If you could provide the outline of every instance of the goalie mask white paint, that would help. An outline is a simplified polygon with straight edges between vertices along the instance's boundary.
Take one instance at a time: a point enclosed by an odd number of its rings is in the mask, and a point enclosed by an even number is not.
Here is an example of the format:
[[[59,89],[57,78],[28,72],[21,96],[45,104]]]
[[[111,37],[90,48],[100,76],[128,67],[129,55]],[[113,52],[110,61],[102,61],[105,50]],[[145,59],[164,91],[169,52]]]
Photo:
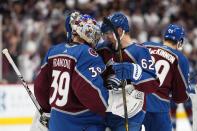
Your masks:
[[[100,40],[101,34],[100,28],[95,19],[92,18],[88,15],[82,15],[77,12],[75,12],[71,14],[70,22],[72,30],[72,33],[75,34],[77,33],[80,37],[81,38],[91,45],[93,47],[95,47],[99,40]]]

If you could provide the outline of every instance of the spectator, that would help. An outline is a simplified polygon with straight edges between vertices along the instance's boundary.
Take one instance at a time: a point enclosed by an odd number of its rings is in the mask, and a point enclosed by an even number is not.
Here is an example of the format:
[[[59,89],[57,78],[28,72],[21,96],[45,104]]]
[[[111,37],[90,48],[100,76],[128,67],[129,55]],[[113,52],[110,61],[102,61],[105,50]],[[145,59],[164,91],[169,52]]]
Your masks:
[[[55,44],[61,41],[66,39],[64,33],[64,21],[64,11],[80,10],[83,13],[88,13],[93,16],[100,21],[102,20],[103,16],[107,16],[115,11],[123,11],[127,16],[131,25],[132,23],[132,32],[131,36],[140,42],[144,42],[150,40],[157,41],[161,41],[162,35],[162,30],[167,24],[172,23],[178,23],[184,26],[187,30],[188,38],[188,42],[193,48],[186,47],[185,51],[189,48],[190,54],[188,58],[191,64],[195,71],[197,71],[197,28],[195,27],[197,23],[197,14],[196,16],[197,8],[197,2],[194,0],[176,1],[178,0],[165,0],[161,1],[153,0],[150,1],[146,0],[142,1],[126,0],[119,0],[115,1],[111,0],[60,0],[33,0],[29,1],[21,0],[0,0],[0,13],[3,17],[2,33],[3,35],[3,48],[8,48],[14,58],[15,62],[20,61],[20,57],[23,56],[27,49],[26,47],[27,43],[32,42],[36,45],[36,56],[39,63],[50,46]],[[6,61],[3,61],[3,79],[5,79],[9,82],[17,82],[16,76],[12,75],[12,70],[7,65]],[[19,69],[23,68],[25,63],[19,63]],[[27,79],[31,82],[33,79],[33,75],[28,75],[32,77]],[[33,34],[33,40],[32,37],[32,32]]]

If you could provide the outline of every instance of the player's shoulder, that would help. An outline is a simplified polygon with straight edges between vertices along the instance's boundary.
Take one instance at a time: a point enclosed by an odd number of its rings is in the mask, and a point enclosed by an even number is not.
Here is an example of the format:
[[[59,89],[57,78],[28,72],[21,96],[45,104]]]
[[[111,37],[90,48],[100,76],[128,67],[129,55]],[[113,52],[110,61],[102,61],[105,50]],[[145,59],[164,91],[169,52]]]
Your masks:
[[[174,54],[176,55],[179,62],[180,63],[185,63],[185,64],[189,63],[187,58],[181,51],[173,49],[171,49]]]
[[[53,46],[52,45],[48,51],[48,55],[49,57],[55,55],[60,54],[65,48],[65,43],[60,43],[58,44]]]
[[[124,49],[131,50],[132,52],[132,50],[136,51],[137,50],[143,50],[147,48],[143,45],[143,44],[135,42],[132,42],[129,46]]]
[[[186,56],[180,51],[176,49],[170,48],[172,47],[166,46],[164,44],[163,49],[164,49],[169,52],[174,56],[175,56],[175,58],[178,64],[182,66],[184,66],[184,67],[189,65],[189,62]]]
[[[148,48],[146,48],[143,44],[135,43],[131,43],[129,46],[124,49],[124,52],[131,58],[135,61],[138,62],[143,58],[146,59],[146,58],[149,59],[151,57],[149,52]]]
[[[96,50],[87,45],[83,44],[81,45],[80,45],[76,48],[79,48],[79,53],[78,51],[79,55],[77,57],[76,55],[77,63],[77,68],[78,66],[83,67],[85,67],[89,65],[94,65],[96,63],[100,65],[101,67],[102,65],[104,69],[105,68],[104,65],[103,61],[101,57],[100,58],[99,54],[95,51]]]
[[[78,45],[75,49],[76,53],[75,51],[75,54],[72,54],[78,59],[83,60],[94,59],[99,57],[98,53],[93,48],[86,44],[82,44]]]
[[[163,46],[163,44],[158,42],[156,42],[148,41],[141,44],[147,47],[155,47],[153,46],[158,47]]]
[[[79,45],[75,47],[75,51],[77,51],[76,54],[82,55],[86,55],[90,53],[91,52],[95,52],[93,53],[97,54],[95,50],[93,48],[86,44],[79,44]]]
[[[134,55],[138,56],[139,54],[143,54],[143,53],[147,54],[149,52],[145,45],[140,43],[134,43],[132,44],[126,48],[127,51],[132,53]]]
[[[54,57],[57,53],[57,51],[60,47],[60,45],[61,47],[63,43],[59,43],[61,44],[54,45],[50,47],[46,53],[44,58],[42,62],[42,66],[46,64],[50,58]]]
[[[49,49],[50,55],[52,55],[65,54],[70,55],[74,57],[77,57],[81,55],[86,54],[89,52],[91,47],[87,45],[82,43],[83,44],[75,43],[70,43],[72,44],[64,43],[60,43],[60,44],[53,46]]]
[[[52,45],[48,50],[45,55],[44,62],[48,61],[46,60],[49,59],[51,57],[55,56],[55,55],[59,54],[59,53],[62,49],[63,43],[60,43],[56,45]]]

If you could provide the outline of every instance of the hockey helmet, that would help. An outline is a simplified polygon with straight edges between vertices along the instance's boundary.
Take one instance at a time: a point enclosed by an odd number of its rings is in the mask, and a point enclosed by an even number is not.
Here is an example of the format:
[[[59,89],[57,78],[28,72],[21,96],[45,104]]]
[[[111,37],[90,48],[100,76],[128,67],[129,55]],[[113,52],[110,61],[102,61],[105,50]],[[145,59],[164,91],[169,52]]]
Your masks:
[[[185,32],[183,28],[184,27],[178,26],[180,25],[170,24],[167,28],[164,35],[164,39],[168,39],[173,41],[178,42],[180,41],[183,42],[185,36]]]
[[[100,28],[95,19],[90,16],[86,14],[83,15],[78,12],[73,12],[75,13],[71,13],[67,18],[65,24],[67,25],[65,25],[67,32],[67,36],[68,40],[71,40],[73,34],[77,34],[88,43],[92,46],[94,47],[100,39],[101,35],[101,33]]]
[[[121,12],[117,12],[113,14],[108,17],[108,18],[116,28],[120,28],[119,27],[123,29],[125,32],[129,32],[129,25],[127,17],[122,13]],[[110,28],[106,23],[102,23],[101,30],[103,33],[104,33],[110,30]]]

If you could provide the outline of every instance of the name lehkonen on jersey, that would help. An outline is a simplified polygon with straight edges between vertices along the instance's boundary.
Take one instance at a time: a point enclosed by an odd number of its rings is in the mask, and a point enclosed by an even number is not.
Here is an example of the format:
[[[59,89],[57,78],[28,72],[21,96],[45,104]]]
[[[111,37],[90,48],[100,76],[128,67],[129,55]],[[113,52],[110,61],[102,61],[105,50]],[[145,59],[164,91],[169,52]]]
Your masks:
[[[70,60],[63,58],[54,58],[53,61],[53,67],[65,67],[69,69],[70,69],[70,62],[71,64]]]

